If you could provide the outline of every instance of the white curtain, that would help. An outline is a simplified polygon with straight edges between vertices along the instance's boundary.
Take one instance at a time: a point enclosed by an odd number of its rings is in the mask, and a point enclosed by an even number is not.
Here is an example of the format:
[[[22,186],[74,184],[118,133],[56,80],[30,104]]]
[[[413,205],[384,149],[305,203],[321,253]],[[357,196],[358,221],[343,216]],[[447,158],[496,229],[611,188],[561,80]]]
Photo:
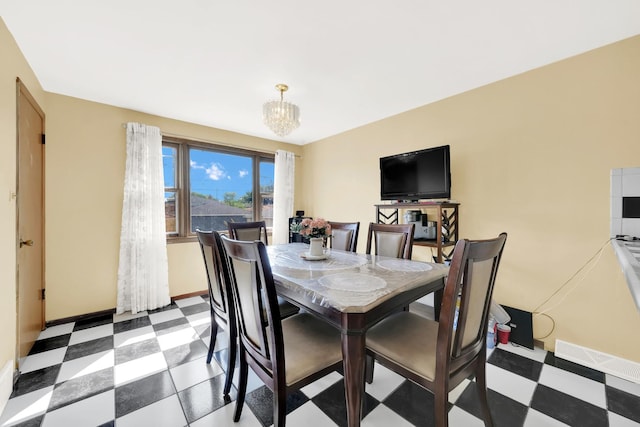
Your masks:
[[[274,177],[274,195],[273,218],[272,240],[273,244],[284,244],[289,242],[289,228],[288,219],[293,215],[293,206],[295,171],[295,154],[282,150],[277,150],[275,154]]]
[[[151,310],[170,304],[164,206],[164,187],[162,153],[162,138],[159,128],[136,123],[127,123],[126,162],[118,274],[117,305],[116,310],[118,314],[129,311],[134,314],[140,311]]]

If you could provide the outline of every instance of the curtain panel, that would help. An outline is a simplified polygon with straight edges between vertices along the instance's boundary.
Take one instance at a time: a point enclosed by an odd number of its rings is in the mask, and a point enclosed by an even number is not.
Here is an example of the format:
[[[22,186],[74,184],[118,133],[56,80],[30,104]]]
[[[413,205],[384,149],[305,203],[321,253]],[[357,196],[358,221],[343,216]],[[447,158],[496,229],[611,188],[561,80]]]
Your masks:
[[[295,172],[295,154],[282,150],[277,150],[275,154],[274,175],[274,195],[273,218],[272,240],[273,244],[284,244],[289,242],[289,225],[288,221],[293,212],[293,207]]]
[[[162,307],[170,303],[168,279],[168,269],[164,199],[164,184],[162,154],[162,138],[159,128],[137,123],[127,123],[125,179],[121,229],[116,312],[119,314],[129,310],[133,314]]]

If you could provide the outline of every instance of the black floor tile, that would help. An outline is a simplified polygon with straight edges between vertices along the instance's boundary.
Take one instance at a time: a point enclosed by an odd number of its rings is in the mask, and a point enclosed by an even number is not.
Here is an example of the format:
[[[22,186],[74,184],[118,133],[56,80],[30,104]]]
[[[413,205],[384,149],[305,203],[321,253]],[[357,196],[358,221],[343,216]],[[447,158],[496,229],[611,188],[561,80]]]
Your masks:
[[[114,332],[115,334],[136,329],[148,326],[152,326],[148,316],[144,316],[136,318],[114,323]]]
[[[527,415],[528,407],[524,405],[490,389],[487,389],[487,398],[491,414],[495,425],[500,426],[523,426]],[[484,419],[476,387],[477,383],[473,381],[466,387],[464,391],[456,401],[455,405],[470,413],[480,419]]]
[[[35,354],[67,346],[70,340],[71,334],[65,334],[63,335],[57,336],[36,341],[30,350],[29,355]]]
[[[69,346],[65,355],[64,360],[65,362],[71,360],[108,350],[112,350],[114,348],[113,339],[113,335],[109,336]]]
[[[224,374],[215,377],[179,392],[178,396],[188,422],[190,423],[228,404],[236,399],[236,392],[234,388],[231,389],[230,396],[225,398],[223,395],[225,376]]]
[[[13,427],[39,427],[41,426],[44,419],[44,415],[40,415],[33,418],[31,418],[23,422],[13,425]]]
[[[639,423],[640,423],[640,396],[634,395],[618,389],[608,386],[606,388],[607,406],[609,410],[615,413]]]
[[[21,374],[14,386],[13,393],[11,394],[11,398],[23,395],[30,392],[46,387],[54,385],[60,370],[62,364],[58,364],[52,366]]]
[[[181,310],[185,316],[189,316],[195,314],[203,312],[208,312],[210,311],[210,307],[208,303],[204,302],[201,303],[187,306],[181,308]]]
[[[608,418],[606,410],[576,398],[540,384],[538,384],[532,398],[531,408],[567,424],[572,426],[589,427],[599,427],[608,426]]]
[[[93,317],[89,319],[77,321],[75,323],[73,331],[77,331],[87,329],[94,327],[103,325],[113,323],[113,314],[107,314],[109,315],[104,315]]]
[[[548,352],[545,358],[545,363],[581,376],[601,383],[605,383],[606,377],[604,373],[557,357],[552,352]]]
[[[404,381],[397,389],[382,402],[385,405],[414,425],[418,427],[431,427],[435,426],[434,411],[434,397],[432,393],[410,381]]]
[[[347,427],[347,414],[345,397],[344,382],[342,378],[329,387],[312,398],[312,401],[340,427]],[[379,401],[365,392],[362,414],[362,418],[366,417],[379,403]]]
[[[169,371],[166,370],[161,372],[115,388],[115,408],[116,418],[121,417],[127,414],[176,393]]]
[[[160,346],[156,338],[152,338],[147,340],[116,348],[115,351],[115,364],[119,364],[123,363],[149,355],[160,352],[161,350]]]
[[[188,320],[184,317],[180,317],[175,319],[153,325],[154,330],[158,336],[176,331],[181,329],[188,324]]]
[[[48,411],[52,411],[61,407],[101,393],[114,388],[114,373],[112,367],[68,380],[55,386],[49,405]]]
[[[243,412],[250,409],[263,426],[270,426],[274,423],[273,416],[273,393],[266,386],[262,386],[251,392],[246,394]],[[300,391],[295,391],[286,396],[286,413],[288,414],[310,400]]]
[[[165,350],[164,355],[166,361],[169,368],[171,368],[196,359],[201,358],[207,355],[208,349],[206,345],[201,340],[197,340],[187,344]]]
[[[522,376],[533,381],[537,382],[539,379],[543,364],[534,360],[518,355],[514,353],[496,348],[486,362]]]

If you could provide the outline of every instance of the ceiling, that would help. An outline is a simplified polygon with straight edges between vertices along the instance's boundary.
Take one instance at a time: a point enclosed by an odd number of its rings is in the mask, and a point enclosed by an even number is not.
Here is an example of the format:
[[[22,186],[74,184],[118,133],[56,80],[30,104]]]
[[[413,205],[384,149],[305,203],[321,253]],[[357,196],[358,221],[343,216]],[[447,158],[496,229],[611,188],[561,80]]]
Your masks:
[[[640,0],[484,0],[435,1],[431,0],[326,0],[314,2],[295,0],[173,0],[122,0],[100,1],[2,0],[0,14],[45,90],[52,92],[208,126],[296,144],[306,144],[635,35],[640,34]],[[262,103],[279,97],[275,84],[286,83],[290,88],[284,99],[300,106],[302,125],[285,138],[279,138],[262,123]]]

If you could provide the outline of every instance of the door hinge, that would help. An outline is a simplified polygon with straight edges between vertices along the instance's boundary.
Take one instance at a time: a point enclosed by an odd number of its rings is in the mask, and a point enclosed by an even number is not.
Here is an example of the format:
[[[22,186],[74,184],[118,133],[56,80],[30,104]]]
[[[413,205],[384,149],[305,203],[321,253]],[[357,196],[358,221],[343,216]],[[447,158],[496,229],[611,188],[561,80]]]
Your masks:
[[[46,291],[45,289],[41,289],[42,300],[45,300],[45,291]]]
[[[42,145],[45,145],[45,134],[42,134],[41,137],[41,141]]]

